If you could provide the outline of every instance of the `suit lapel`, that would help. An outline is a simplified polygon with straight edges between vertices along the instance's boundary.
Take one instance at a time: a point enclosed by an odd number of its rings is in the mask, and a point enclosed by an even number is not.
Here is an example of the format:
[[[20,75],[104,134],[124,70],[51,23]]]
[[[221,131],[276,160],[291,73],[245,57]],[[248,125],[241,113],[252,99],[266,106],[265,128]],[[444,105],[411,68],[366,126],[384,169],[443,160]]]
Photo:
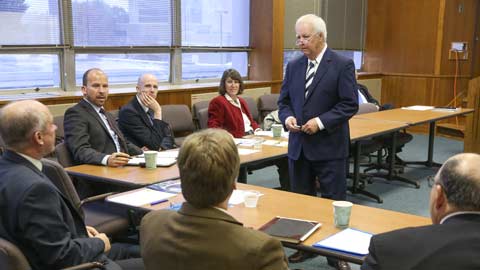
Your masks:
[[[86,101],[82,99],[80,103],[85,110],[95,119],[97,120],[104,129],[107,134],[109,134],[109,131],[105,124],[93,107]]]
[[[308,95],[305,100],[305,103],[309,100],[313,93],[317,88],[318,83],[319,83],[327,72],[331,62],[331,49],[327,48],[318,67],[311,85],[310,88]]]
[[[151,127],[152,126],[150,122],[149,117],[137,99],[137,97],[135,96],[132,101],[133,108],[138,112],[141,117],[142,120],[147,127]]]

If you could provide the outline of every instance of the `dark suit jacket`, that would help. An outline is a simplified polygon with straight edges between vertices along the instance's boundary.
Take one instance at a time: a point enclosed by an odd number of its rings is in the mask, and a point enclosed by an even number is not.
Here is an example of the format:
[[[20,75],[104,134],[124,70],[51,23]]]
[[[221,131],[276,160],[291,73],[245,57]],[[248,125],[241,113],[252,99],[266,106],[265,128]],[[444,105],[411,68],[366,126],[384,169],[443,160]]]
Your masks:
[[[406,270],[410,269],[423,270],[453,270],[480,269],[480,258],[479,254],[480,246],[480,215],[470,214],[463,214],[448,218],[442,225],[433,225],[414,228],[408,228],[377,235],[372,237],[369,250],[370,253],[364,262],[361,269],[364,270],[383,269],[388,270]]]
[[[349,141],[349,131],[348,120],[358,111],[358,97],[354,72],[354,65],[353,61],[342,56],[327,48],[320,63],[310,88],[308,95],[305,99],[305,79],[308,60],[306,56],[302,56],[289,62],[287,66],[278,103],[279,107],[279,115],[283,125],[288,116],[294,116],[300,126],[315,117],[319,117],[326,129],[311,135],[301,132],[296,133],[290,132],[289,141],[288,157],[296,161],[302,152],[307,159],[312,161],[341,159],[348,157]]]
[[[6,151],[0,161],[0,236],[17,245],[26,257],[33,269],[58,269],[86,262],[97,260],[107,260],[103,254],[104,244],[99,238],[88,238],[84,222],[77,210],[65,196],[51,183],[49,179],[30,162],[15,152]]]
[[[209,104],[208,113],[208,128],[221,128],[226,130],[230,133],[236,138],[242,138],[245,134],[245,130],[242,112],[243,111],[247,116],[251,123],[252,128],[254,131],[259,128],[258,124],[254,121],[250,112],[247,104],[243,98],[238,97],[242,111],[240,109],[232,104],[227,100],[225,96],[221,95],[211,100]]]
[[[113,140],[110,135],[106,126],[100,117],[89,103],[82,99],[79,103],[67,110],[64,117],[64,125],[65,141],[67,146],[71,153],[76,164],[100,164],[105,155],[111,154],[117,151]],[[106,112],[106,116],[110,118],[115,126],[120,143],[122,150],[131,155],[137,155],[142,153],[142,149],[127,141],[116,125],[112,115]]]
[[[211,208],[198,209],[186,202],[178,212],[167,210],[154,211],[148,214],[143,218],[140,233],[141,250],[146,269],[193,270],[226,270],[245,270],[268,269],[277,270],[288,269],[287,263],[281,243],[277,240],[261,232],[246,228],[239,222],[229,215],[217,209]]]
[[[151,124],[150,119],[146,112],[145,112],[135,96],[129,103],[122,107],[119,113],[119,122],[118,120],[119,127],[127,140],[139,147],[145,146],[152,150],[167,149],[174,148],[174,139],[169,124],[164,121],[156,119],[153,119],[153,125]]]

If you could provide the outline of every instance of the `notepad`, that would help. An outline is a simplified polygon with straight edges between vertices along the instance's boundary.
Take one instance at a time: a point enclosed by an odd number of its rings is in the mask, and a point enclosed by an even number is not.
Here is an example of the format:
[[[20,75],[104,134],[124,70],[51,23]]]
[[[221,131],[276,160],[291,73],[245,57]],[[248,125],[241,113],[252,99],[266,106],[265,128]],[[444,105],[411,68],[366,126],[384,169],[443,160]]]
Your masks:
[[[413,105],[415,106],[402,107],[402,109],[410,110],[423,111],[434,109],[434,107],[432,106],[417,105]]]
[[[142,188],[132,192],[124,193],[126,194],[115,195],[107,197],[107,201],[125,205],[137,207],[144,205],[147,205],[175,196],[176,194],[169,193],[155,190],[146,188]]]
[[[364,256],[369,253],[368,249],[372,235],[373,234],[351,228],[347,228],[325,239],[318,242],[313,245],[315,247],[319,247],[324,248],[350,253],[355,255]]]
[[[321,227],[321,223],[314,221],[282,217],[277,216],[258,229],[284,242],[299,243],[305,240],[319,228]]]

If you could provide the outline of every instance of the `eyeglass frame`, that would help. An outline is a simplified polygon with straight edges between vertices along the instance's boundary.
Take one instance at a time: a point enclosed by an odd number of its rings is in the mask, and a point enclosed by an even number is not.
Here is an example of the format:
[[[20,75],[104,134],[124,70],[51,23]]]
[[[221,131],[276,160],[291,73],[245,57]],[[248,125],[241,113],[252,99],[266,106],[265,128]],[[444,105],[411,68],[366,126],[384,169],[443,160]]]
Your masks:
[[[298,45],[302,43],[304,44],[308,44],[312,39],[314,36],[319,34],[321,33],[312,33],[314,34],[310,34],[310,36],[296,36],[296,39],[295,44]]]

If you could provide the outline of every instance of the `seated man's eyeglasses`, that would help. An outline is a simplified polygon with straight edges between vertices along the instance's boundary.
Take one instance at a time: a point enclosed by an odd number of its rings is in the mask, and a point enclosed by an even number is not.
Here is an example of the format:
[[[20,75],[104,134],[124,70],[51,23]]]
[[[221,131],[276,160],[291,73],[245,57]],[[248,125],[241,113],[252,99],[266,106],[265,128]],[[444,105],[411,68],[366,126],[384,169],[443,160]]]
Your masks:
[[[312,35],[296,36],[296,45],[303,44],[301,43],[305,44],[311,41],[311,39],[316,35],[314,34],[310,34]]]

